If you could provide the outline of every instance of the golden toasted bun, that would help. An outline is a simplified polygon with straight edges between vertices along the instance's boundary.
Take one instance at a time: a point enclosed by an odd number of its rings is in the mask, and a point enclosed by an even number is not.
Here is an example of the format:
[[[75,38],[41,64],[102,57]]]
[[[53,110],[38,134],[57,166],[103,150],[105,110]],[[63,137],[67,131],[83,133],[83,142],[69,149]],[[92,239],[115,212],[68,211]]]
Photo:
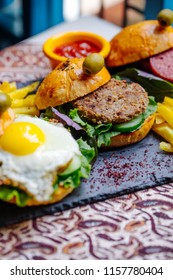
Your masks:
[[[10,108],[4,112],[0,114],[0,136],[3,135],[4,132],[8,125],[9,125],[13,122],[15,118],[15,114],[13,110]]]
[[[65,188],[63,186],[59,186],[57,190],[53,193],[52,198],[50,200],[42,202],[38,201],[33,198],[28,199],[26,205],[24,206],[32,206],[47,205],[55,203],[60,201],[74,190],[75,189],[71,187]],[[16,199],[14,198],[10,200],[7,202],[14,204],[16,204]]]
[[[41,203],[35,200],[31,199],[27,201],[27,206],[32,206],[41,205],[39,204],[44,205],[42,204],[46,205],[58,202],[60,201],[74,190],[74,188],[70,187],[66,188],[59,186],[57,190],[53,193],[52,198],[50,200],[43,203],[43,202]]]
[[[75,59],[70,59],[65,62],[60,63],[53,71],[48,74],[41,84],[36,94],[36,106],[40,109],[44,109],[51,106],[54,107],[68,102],[74,100],[87,94],[95,90],[110,80],[110,75],[107,69],[104,66],[101,71],[96,74],[92,75],[87,75],[83,73],[82,66],[84,58],[73,58]]]
[[[138,61],[157,54],[167,50],[173,47],[173,26],[163,27],[160,26],[157,20],[146,20],[126,27],[112,39],[110,43],[111,45],[111,50],[106,60],[107,67],[115,67],[120,66]]]
[[[114,148],[120,147],[136,143],[140,141],[144,138],[145,138],[147,134],[148,134],[152,127],[155,119],[155,114],[152,114],[146,119],[141,127],[137,130],[133,132],[129,133],[123,133],[118,135],[111,138],[111,142],[109,146],[109,147]]]

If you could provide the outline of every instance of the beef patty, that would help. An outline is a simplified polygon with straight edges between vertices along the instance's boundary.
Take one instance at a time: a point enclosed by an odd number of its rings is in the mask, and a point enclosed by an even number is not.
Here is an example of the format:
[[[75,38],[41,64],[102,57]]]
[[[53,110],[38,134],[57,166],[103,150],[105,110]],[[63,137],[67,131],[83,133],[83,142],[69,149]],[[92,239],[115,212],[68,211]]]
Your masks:
[[[123,80],[117,80],[111,77],[111,80],[107,83],[98,89],[91,93],[85,96],[80,98],[73,102],[73,106],[78,108],[80,115],[92,122],[97,124],[106,123],[118,123],[127,122],[136,116],[142,113],[146,110],[148,103],[148,94],[139,84],[135,83],[128,83]]]

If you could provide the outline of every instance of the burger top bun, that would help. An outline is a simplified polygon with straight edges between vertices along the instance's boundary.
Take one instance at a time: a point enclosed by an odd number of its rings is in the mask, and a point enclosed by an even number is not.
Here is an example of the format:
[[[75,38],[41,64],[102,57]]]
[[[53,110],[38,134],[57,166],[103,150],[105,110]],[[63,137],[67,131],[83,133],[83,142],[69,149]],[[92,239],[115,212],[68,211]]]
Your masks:
[[[111,50],[106,60],[107,67],[115,67],[120,66],[138,61],[157,54],[167,50],[173,47],[173,29],[171,26],[165,27],[160,26],[158,20],[147,20],[140,22],[126,27],[112,39],[110,43],[111,45]]]
[[[92,75],[88,75],[83,72],[83,64],[84,58],[73,58],[61,63],[51,72],[47,75],[39,87],[36,96],[36,106],[40,109],[44,109],[51,106],[53,107],[69,102],[85,95],[95,90],[110,80],[110,75],[107,69],[104,66],[101,71],[97,73]]]

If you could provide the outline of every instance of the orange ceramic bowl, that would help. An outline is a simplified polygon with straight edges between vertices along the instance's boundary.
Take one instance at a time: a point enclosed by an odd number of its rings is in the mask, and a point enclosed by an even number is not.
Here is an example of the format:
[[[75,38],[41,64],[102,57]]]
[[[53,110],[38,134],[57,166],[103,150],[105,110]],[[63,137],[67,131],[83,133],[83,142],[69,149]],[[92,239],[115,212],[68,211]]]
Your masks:
[[[98,49],[98,53],[102,55],[105,59],[107,57],[110,51],[110,43],[103,37],[97,34],[91,33],[92,32],[78,31],[70,31],[72,32],[67,32],[58,34],[51,37],[46,40],[43,46],[43,51],[45,55],[49,58],[52,69],[54,69],[60,62],[68,60],[67,59],[67,57],[59,55],[55,53],[55,48],[56,48],[65,44],[73,43],[77,41],[86,41],[90,42],[95,45]]]

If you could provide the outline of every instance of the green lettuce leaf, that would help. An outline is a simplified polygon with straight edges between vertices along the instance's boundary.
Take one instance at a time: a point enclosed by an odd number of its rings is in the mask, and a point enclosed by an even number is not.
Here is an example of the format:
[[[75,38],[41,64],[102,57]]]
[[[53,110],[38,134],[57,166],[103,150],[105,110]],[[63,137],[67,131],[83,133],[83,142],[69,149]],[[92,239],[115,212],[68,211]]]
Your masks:
[[[144,120],[149,116],[156,112],[157,108],[157,104],[154,97],[153,96],[149,96],[149,103],[146,110],[143,114],[143,118]]]
[[[82,158],[86,158],[89,163],[91,162],[95,155],[95,149],[88,144],[88,143],[81,138],[77,140],[80,150],[82,154]]]
[[[73,173],[73,174],[62,180],[59,176],[58,178],[56,187],[57,189],[59,184],[63,184],[63,187],[67,188],[72,187],[72,188],[76,188],[80,185],[81,181],[80,179],[81,179],[80,175],[78,169],[77,171]]]
[[[82,160],[80,169],[76,171],[66,178],[57,177],[57,181],[55,186],[53,187],[56,188],[57,188],[60,183],[64,185],[64,187],[71,187],[75,188],[79,186],[82,178],[88,178],[91,170],[91,162],[95,156],[95,152],[96,154],[94,147],[92,147],[85,141],[81,138],[77,140],[82,156]]]
[[[86,129],[87,134],[91,137],[95,136],[94,135],[94,133],[95,131],[93,126],[82,120],[78,113],[78,109],[76,107],[75,109],[71,109],[69,113],[69,117],[73,119],[72,120],[79,124]]]
[[[110,144],[111,138],[111,137],[116,135],[120,133],[119,132],[111,131],[112,126],[111,122],[110,124],[106,124],[92,125],[88,124],[87,121],[83,120],[79,115],[78,110],[76,107],[75,109],[71,109],[70,112],[69,116],[76,122],[80,124],[81,126],[85,127],[86,131],[90,137],[98,136],[97,137],[97,145],[99,148],[102,144],[106,146]],[[90,133],[91,129],[90,127],[92,127],[92,134]],[[89,130],[88,128],[89,126]]]
[[[173,98],[173,84],[169,82],[157,77],[153,75],[137,69],[135,68],[127,68],[127,69],[118,73],[113,77],[116,77],[117,79],[117,76],[121,78],[122,79],[124,79],[139,83],[148,93],[148,95],[154,96],[157,103],[158,102],[162,102],[165,96],[169,96],[169,97]]]
[[[79,176],[82,178],[88,178],[91,170],[91,164],[90,164],[95,157],[96,152],[94,147],[90,147],[90,145],[88,145],[88,143],[81,138],[77,140],[78,144],[80,148],[80,150],[82,154],[82,162],[81,169],[79,171]]]
[[[70,116],[73,120],[74,121],[79,124],[86,129],[87,134],[91,137],[96,136],[102,133],[109,131],[112,126],[112,124],[111,123],[107,124],[98,124],[100,125],[92,124],[92,125],[87,122],[87,121],[83,119],[79,116],[78,110],[76,107],[75,109],[71,109],[69,113],[69,118]]]
[[[107,124],[101,124],[97,125],[93,128],[95,128],[95,135],[101,135],[99,134],[103,133],[107,132],[111,129],[112,125],[111,123]]]
[[[115,136],[121,133],[119,132],[112,131],[110,132],[103,133],[99,135],[98,136],[97,143],[98,147],[101,147],[102,145],[109,146],[109,145],[111,141],[111,137]]]
[[[14,187],[3,185],[1,185],[0,188],[0,199],[4,200],[5,201],[11,201],[9,200],[14,199],[16,200],[16,204],[21,207],[25,206],[27,202],[27,201],[30,197],[23,191]]]

